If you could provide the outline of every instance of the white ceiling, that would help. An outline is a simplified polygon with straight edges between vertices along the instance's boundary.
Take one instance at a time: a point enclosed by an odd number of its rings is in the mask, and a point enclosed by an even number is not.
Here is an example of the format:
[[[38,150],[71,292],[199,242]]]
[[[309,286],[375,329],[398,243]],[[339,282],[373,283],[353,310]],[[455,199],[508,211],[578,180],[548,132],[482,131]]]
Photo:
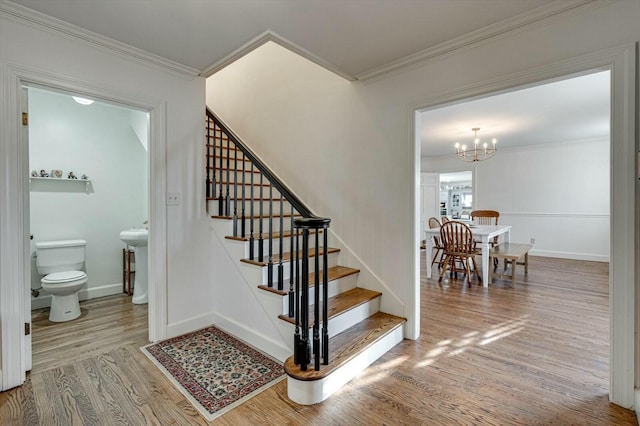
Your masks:
[[[431,110],[421,113],[421,129],[420,133],[422,156],[432,156],[452,154],[456,142],[470,146],[474,143],[472,128],[480,127],[478,134],[482,143],[491,141],[494,137],[498,139],[497,149],[528,145],[558,143],[597,139],[609,138],[610,128],[610,71],[605,71],[541,85]]]
[[[394,62],[489,26],[508,29],[510,25],[524,25],[522,14],[542,18],[552,11],[558,12],[588,2],[583,0],[261,0],[14,0],[15,3],[203,72],[217,64],[224,63],[226,58],[267,31],[274,33],[344,76],[357,77]]]

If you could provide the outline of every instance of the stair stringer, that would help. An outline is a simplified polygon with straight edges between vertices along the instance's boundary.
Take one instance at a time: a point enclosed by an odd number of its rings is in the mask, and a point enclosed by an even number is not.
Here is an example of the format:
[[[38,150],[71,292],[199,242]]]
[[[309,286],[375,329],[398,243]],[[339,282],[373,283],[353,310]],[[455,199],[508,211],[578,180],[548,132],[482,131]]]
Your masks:
[[[379,276],[374,273],[368,265],[331,229],[329,229],[328,239],[331,247],[340,248],[341,260],[342,263],[351,267],[359,269],[358,286],[364,288],[382,293],[380,304],[380,311],[401,317],[406,318],[405,308],[404,304]],[[403,329],[407,328],[403,325]],[[367,283],[365,285],[360,283]]]
[[[217,248],[214,247],[214,262],[220,262],[216,272],[220,278],[216,280],[217,289],[215,297],[220,298],[231,308],[225,311],[221,309],[215,309],[213,315],[215,324],[260,350],[283,362],[293,353],[293,335],[283,336],[277,312],[270,308],[273,304],[265,303],[265,292],[257,287],[262,275],[261,268],[245,265],[239,260],[244,257],[246,243],[223,238],[232,232],[232,222],[225,219],[211,219],[211,227],[217,241]],[[249,299],[255,302],[247,306]],[[236,300],[236,304],[228,302]]]

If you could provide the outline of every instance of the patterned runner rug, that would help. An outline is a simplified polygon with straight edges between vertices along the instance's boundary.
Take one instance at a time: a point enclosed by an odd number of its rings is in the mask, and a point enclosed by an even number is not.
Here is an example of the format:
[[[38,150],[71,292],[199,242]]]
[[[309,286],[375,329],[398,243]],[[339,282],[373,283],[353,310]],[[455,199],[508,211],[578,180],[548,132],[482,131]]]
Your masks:
[[[209,422],[244,402],[284,378],[284,370],[282,364],[273,360],[262,353],[213,326],[198,331],[140,348],[160,369],[200,412]]]

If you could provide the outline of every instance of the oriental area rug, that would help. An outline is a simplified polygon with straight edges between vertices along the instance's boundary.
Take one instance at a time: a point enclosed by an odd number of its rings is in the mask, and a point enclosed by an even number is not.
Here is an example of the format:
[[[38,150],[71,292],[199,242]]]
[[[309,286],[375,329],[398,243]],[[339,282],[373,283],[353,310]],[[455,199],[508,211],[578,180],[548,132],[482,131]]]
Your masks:
[[[199,411],[207,421],[211,421],[276,383],[285,377],[283,365],[246,344],[215,327],[210,327],[140,348]]]

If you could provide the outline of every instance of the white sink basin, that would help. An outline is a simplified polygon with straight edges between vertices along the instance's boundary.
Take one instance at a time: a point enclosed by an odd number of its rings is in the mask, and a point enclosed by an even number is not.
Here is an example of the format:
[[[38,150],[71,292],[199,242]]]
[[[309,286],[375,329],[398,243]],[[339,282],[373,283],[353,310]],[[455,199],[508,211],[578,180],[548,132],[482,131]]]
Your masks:
[[[120,233],[120,239],[127,244],[136,247],[147,246],[148,242],[148,230],[144,229],[128,229],[130,230],[125,230]]]

